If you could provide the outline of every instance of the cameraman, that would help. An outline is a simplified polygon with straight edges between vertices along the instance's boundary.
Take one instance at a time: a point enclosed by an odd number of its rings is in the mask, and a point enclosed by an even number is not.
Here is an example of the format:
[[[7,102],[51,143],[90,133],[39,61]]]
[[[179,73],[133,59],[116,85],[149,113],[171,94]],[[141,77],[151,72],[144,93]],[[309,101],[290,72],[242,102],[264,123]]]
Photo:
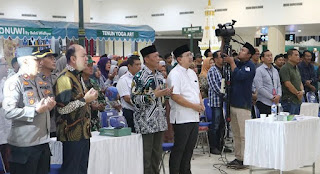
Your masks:
[[[227,166],[236,169],[242,169],[246,167],[243,164],[244,153],[245,141],[245,120],[251,119],[252,95],[252,85],[255,74],[255,66],[250,59],[256,52],[253,46],[249,43],[245,43],[238,55],[239,61],[235,61],[233,57],[230,57],[224,54],[225,55],[224,62],[230,64],[231,70],[231,90],[230,99],[231,97],[230,106],[230,113],[232,130],[234,138],[234,143],[235,155],[236,159],[227,164]],[[224,42],[223,40],[221,48],[224,48]]]

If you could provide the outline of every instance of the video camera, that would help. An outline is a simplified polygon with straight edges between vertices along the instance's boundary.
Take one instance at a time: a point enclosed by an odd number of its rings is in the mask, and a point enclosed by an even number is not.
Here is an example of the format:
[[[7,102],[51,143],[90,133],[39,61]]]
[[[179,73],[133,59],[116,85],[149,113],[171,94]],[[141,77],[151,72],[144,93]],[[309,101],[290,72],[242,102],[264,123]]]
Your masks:
[[[226,37],[230,37],[235,35],[234,24],[238,21],[232,20],[232,23],[228,23],[221,25],[223,24],[218,24],[218,26],[219,28],[215,30],[216,37],[217,36]]]

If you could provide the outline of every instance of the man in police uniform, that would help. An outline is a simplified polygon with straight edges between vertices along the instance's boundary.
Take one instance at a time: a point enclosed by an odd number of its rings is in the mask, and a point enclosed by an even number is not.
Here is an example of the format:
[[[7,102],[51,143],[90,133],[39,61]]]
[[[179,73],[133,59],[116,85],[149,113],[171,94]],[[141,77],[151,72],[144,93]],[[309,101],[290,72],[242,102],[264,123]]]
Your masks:
[[[45,50],[38,51],[33,53],[33,55],[39,59],[40,59],[40,72],[38,75],[43,81],[47,83],[48,87],[48,90],[53,91],[53,86],[56,82],[57,78],[57,75],[54,73],[53,72],[56,68],[56,57],[59,55],[55,53],[53,53],[51,49],[43,49]],[[56,109],[54,108],[50,113],[50,137],[55,137],[56,135],[56,119],[55,112],[56,114]],[[52,91],[50,94],[47,94],[51,97],[54,97],[54,95]]]
[[[20,70],[5,82],[4,93],[3,108],[5,112],[5,117],[12,120],[12,126],[8,141],[11,150],[10,167],[10,172],[13,174],[43,174],[49,172],[50,164],[50,153],[49,144],[50,138],[49,134],[50,126],[50,118],[49,111],[54,107],[56,103],[53,98],[47,95],[53,92],[47,89],[48,84],[39,78],[37,77],[39,65],[39,60],[33,56],[27,56],[32,54],[32,48],[25,47],[19,54],[24,56],[18,56],[18,62],[20,66]]]

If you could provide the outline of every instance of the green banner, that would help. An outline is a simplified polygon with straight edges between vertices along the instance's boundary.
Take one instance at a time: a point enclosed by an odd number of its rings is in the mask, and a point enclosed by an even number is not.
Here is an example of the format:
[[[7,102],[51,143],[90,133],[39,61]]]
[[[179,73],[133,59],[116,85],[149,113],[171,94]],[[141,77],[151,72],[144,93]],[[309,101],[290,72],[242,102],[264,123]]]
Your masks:
[[[139,36],[139,32],[133,31],[118,31],[102,30],[97,30],[97,36],[100,37],[121,37],[134,38],[138,38]]]
[[[38,28],[20,27],[14,27],[4,26],[0,26],[0,35],[16,36],[20,37],[29,36],[35,36],[33,37],[42,36],[51,36],[52,34],[52,29],[50,28]]]

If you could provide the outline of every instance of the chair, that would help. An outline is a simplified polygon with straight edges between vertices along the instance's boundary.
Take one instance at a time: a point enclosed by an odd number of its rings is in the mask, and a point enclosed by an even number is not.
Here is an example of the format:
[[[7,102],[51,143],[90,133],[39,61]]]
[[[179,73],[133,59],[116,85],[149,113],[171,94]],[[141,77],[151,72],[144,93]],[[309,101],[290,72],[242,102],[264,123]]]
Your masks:
[[[50,174],[59,174],[60,172],[61,166],[63,165],[59,164],[51,164],[50,167]]]
[[[197,143],[196,147],[198,147],[198,144],[201,143],[203,152],[204,155],[205,153],[204,143],[206,143],[208,145],[208,149],[209,157],[211,156],[210,149],[208,134],[209,128],[208,126],[200,126],[200,122],[199,125],[199,130]]]
[[[63,165],[59,164],[51,164],[50,167],[50,174],[59,174],[60,172],[61,166]]]
[[[313,92],[307,92],[306,94],[306,98],[308,103],[319,103],[317,101],[316,94]]]
[[[0,171],[4,171],[2,172],[7,173],[6,170],[4,162],[2,156],[1,152],[0,155],[0,161],[1,159]]]
[[[309,116],[311,116],[318,117],[319,113],[319,103],[307,103],[303,102],[301,105],[300,110],[300,115]]]
[[[162,146],[163,152],[161,162],[159,169],[160,172],[162,167],[163,170],[163,173],[165,174],[164,161],[165,154],[170,152],[174,145],[174,143],[163,143]]]
[[[207,98],[204,99],[205,112],[205,116],[207,121],[205,122],[199,122],[199,130],[198,137],[196,145],[197,148],[200,142],[201,143],[203,151],[203,154],[205,154],[204,144],[205,142],[208,146],[208,149],[209,157],[211,156],[210,152],[210,148],[208,135],[209,127],[212,123],[213,122],[208,122],[212,120],[212,110],[210,106],[209,105],[209,99]]]
[[[210,99],[206,98],[204,100],[205,111],[205,115],[207,119],[207,121],[211,121],[212,119],[212,110],[210,106],[209,105],[209,100]]]
[[[254,109],[256,117],[256,118],[260,118],[260,112],[257,106],[255,105],[254,104]]]

